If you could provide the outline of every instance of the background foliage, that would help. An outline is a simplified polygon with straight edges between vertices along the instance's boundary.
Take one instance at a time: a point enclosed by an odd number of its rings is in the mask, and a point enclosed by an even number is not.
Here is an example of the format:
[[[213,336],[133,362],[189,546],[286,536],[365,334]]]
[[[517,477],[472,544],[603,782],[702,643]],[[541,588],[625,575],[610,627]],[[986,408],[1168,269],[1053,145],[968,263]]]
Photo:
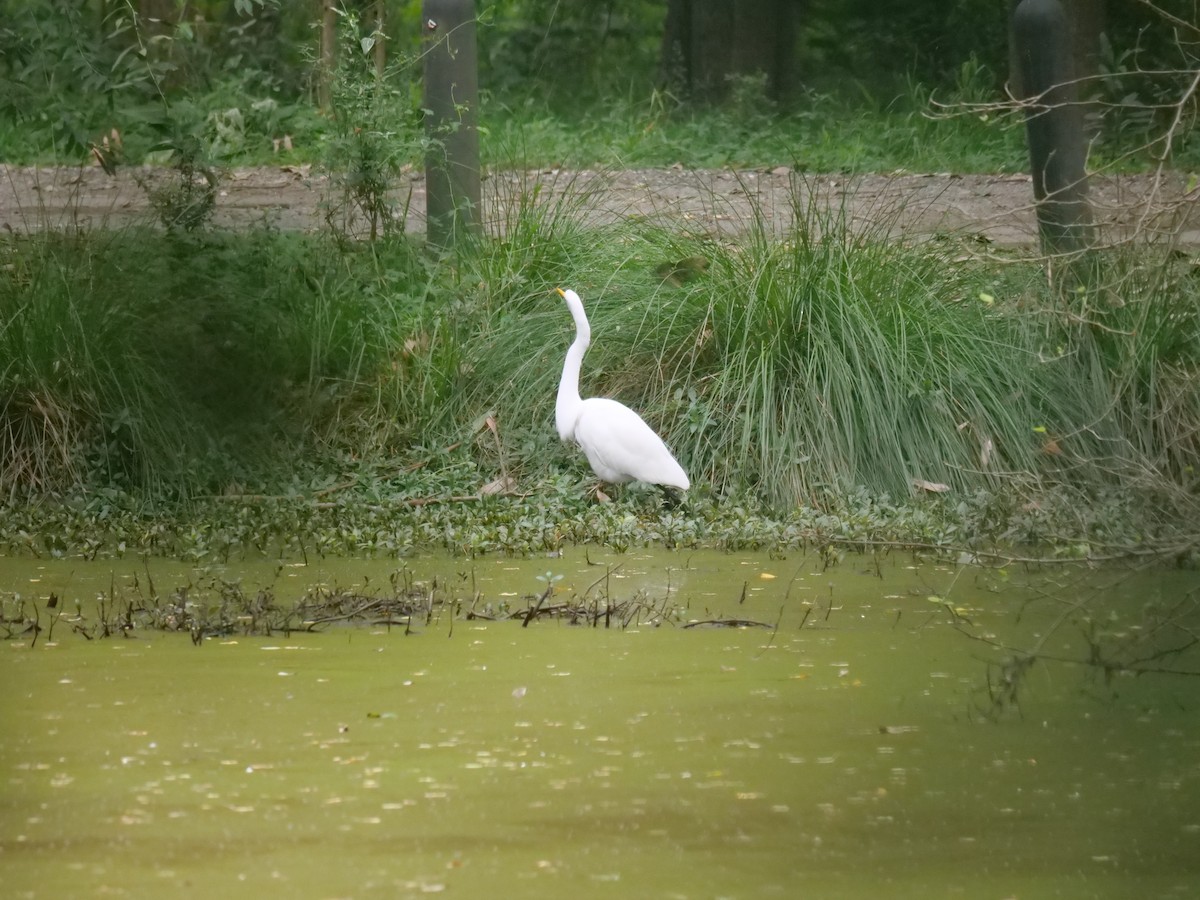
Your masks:
[[[798,18],[796,65],[782,103],[766,98],[761,80],[740,79],[708,127],[694,122],[710,114],[664,80],[662,41],[666,3],[650,0],[495,0],[478,3],[483,122],[493,128],[540,118],[560,133],[600,127],[617,137],[674,128],[684,122],[720,142],[772,123],[786,131],[790,123],[821,122],[833,125],[858,110],[921,116],[931,93],[948,100],[998,101],[1008,76],[1006,5],[989,0],[887,2],[808,0]],[[169,118],[203,139],[213,162],[266,159],[284,134],[302,158],[323,158],[325,142],[337,140],[328,120],[314,111],[318,4],[247,0],[195,2],[86,0],[0,0],[0,117],[17,126],[0,134],[0,156],[8,160],[82,161],[101,136],[120,130],[128,159],[138,163],[152,151],[171,150]],[[1197,32],[1173,23],[1192,21],[1188,0],[1163,0],[1161,10],[1135,1],[1108,4],[1101,82],[1096,86],[1106,101],[1101,139],[1143,137],[1168,118],[1195,68]],[[411,67],[419,56],[419,0],[358,1],[339,14],[343,38],[370,37],[382,7],[391,60]],[[420,101],[406,85],[409,106],[415,115]],[[1194,152],[1182,143],[1175,153]]]

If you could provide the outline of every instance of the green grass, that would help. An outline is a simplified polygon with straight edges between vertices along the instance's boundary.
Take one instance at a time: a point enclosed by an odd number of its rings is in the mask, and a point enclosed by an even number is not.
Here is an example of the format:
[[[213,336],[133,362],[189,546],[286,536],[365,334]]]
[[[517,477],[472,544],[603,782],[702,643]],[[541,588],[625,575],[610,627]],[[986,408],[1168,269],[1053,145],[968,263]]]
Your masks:
[[[1016,119],[968,114],[939,116],[923,96],[904,96],[882,105],[865,96],[851,98],[811,93],[787,109],[749,103],[706,110],[684,107],[657,96],[639,100],[629,97],[572,113],[552,110],[535,100],[513,106],[485,105],[483,120],[490,134],[485,146],[486,163],[497,167],[550,166],[656,167],[682,165],[692,168],[772,168],[781,165],[808,172],[890,172],[899,170],[941,172],[1019,172],[1027,165],[1022,121]]]
[[[811,93],[783,109],[753,98],[712,109],[683,106],[664,94],[616,97],[571,109],[552,108],[539,99],[485,99],[481,112],[484,164],[497,168],[520,166],[620,167],[663,166],[765,168],[783,165],[806,171],[890,172],[898,170],[944,172],[1019,172],[1027,163],[1021,119],[971,114],[941,116],[927,95],[914,88],[883,103],[864,94],[850,97]],[[268,96],[218,84],[209,95],[180,98],[169,107],[149,106],[111,112],[95,110],[95,121],[76,126],[79,134],[97,142],[115,126],[121,131],[126,164],[161,161],[165,133],[183,132],[198,139],[206,161],[221,166],[327,162],[341,140],[335,123],[301,103],[280,104]],[[0,133],[0,159],[13,164],[75,164],[88,161],[85,145],[63,144],[58,134],[33,123]],[[410,151],[418,164],[419,120],[397,109],[388,112],[389,146]],[[290,134],[294,150],[276,151],[274,140]]]
[[[355,260],[337,255],[329,243],[252,230],[238,235],[173,235],[147,229],[12,238],[2,247],[9,264],[0,284],[0,353],[7,363],[0,376],[6,485],[61,490],[81,479],[107,479],[181,494],[218,489],[237,474],[286,460],[290,448],[308,448],[343,386],[356,380],[371,352],[379,359],[391,351],[378,327],[365,325],[375,311]],[[374,344],[362,341],[363,334],[380,336]]]

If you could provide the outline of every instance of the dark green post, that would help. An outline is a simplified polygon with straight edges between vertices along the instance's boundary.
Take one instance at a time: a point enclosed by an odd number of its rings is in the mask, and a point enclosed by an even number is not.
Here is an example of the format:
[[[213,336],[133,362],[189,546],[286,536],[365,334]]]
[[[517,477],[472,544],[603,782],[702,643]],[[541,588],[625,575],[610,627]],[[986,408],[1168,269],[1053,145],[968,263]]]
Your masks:
[[[1026,121],[1033,185],[1043,251],[1054,254],[1074,254],[1087,249],[1092,239],[1091,213],[1087,198],[1086,149],[1083,113],[1074,79],[1069,26],[1060,0],[1021,0],[1013,15],[1013,32],[1016,44],[1021,99],[1027,102]]]
[[[422,10],[424,45],[424,85],[426,132],[430,145],[426,155],[427,235],[429,243],[442,248],[451,248],[462,233],[477,230],[477,212],[482,198],[477,120],[478,114],[478,89],[475,11],[473,0],[424,0]]]

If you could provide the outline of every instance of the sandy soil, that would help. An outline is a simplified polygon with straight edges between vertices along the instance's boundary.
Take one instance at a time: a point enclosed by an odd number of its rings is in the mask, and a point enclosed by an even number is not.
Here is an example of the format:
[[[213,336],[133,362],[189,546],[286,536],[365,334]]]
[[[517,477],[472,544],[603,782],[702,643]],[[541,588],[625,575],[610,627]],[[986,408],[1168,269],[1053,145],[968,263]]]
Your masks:
[[[845,215],[856,227],[882,229],[894,235],[914,238],[941,234],[973,239],[1001,247],[1034,246],[1037,238],[1030,177],[1022,175],[799,175],[782,168],[767,172],[673,169],[607,171],[547,171],[495,174],[485,179],[482,220],[490,230],[501,232],[517,206],[534,202],[554,212],[574,212],[598,222],[637,217],[712,233],[737,233],[758,216],[763,224],[780,232],[790,226],[797,211],[804,216]],[[72,226],[117,227],[151,217],[144,183],[172,177],[173,173],[148,169],[124,169],[109,177],[101,168],[35,168],[0,166],[0,226],[16,232]],[[304,165],[233,169],[222,173],[213,225],[234,228],[256,223],[303,230],[319,228],[332,208],[330,182]],[[1090,194],[1103,239],[1114,242],[1140,235],[1174,235],[1183,245],[1200,248],[1200,191],[1188,191],[1182,176],[1171,174],[1159,180],[1151,176],[1093,177]],[[425,182],[417,172],[399,185],[394,195],[411,231],[424,230]]]

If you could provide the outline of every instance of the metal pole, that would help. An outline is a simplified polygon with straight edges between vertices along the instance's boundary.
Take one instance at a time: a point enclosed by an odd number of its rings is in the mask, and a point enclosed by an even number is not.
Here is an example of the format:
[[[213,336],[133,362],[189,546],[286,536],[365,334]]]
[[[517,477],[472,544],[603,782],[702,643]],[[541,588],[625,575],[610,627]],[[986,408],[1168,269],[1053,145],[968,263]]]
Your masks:
[[[1033,184],[1043,251],[1054,254],[1073,254],[1087,249],[1092,241],[1092,216],[1087,198],[1086,147],[1083,114],[1074,80],[1070,34],[1066,15],[1059,0],[1021,0],[1013,15],[1013,32],[1016,43],[1021,98],[1028,102],[1026,121]]]
[[[430,244],[446,249],[452,248],[461,234],[478,230],[477,213],[481,198],[481,185],[478,128],[478,85],[474,0],[424,0],[422,10],[424,45],[424,89],[427,135],[430,144],[426,156],[426,186],[427,238]]]

